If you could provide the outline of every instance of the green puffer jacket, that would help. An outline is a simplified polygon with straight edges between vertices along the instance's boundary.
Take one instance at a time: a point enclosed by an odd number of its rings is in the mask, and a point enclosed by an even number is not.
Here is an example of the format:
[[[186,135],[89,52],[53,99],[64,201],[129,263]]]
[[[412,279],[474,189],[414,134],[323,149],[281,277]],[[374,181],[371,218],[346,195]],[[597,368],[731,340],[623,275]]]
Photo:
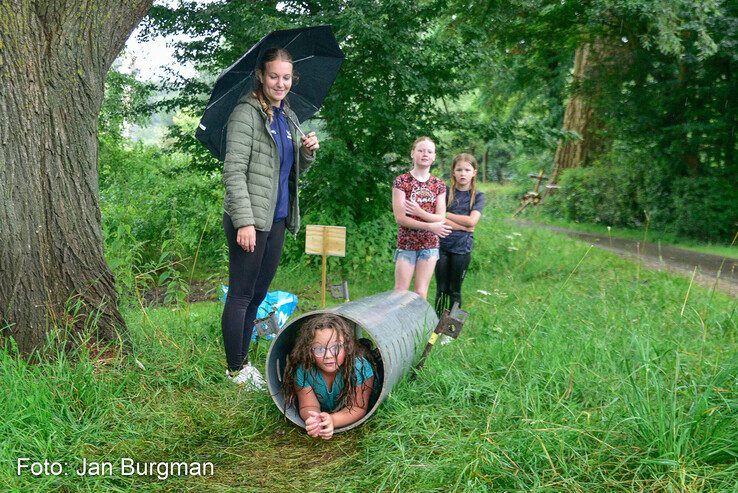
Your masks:
[[[276,207],[279,176],[279,157],[276,143],[270,131],[270,126],[267,116],[256,99],[249,94],[242,96],[229,118],[227,128],[226,153],[223,172],[223,182],[225,187],[224,208],[236,229],[250,225],[261,231],[270,231]],[[296,235],[299,229],[298,178],[314,161],[314,156],[310,156],[301,144],[301,138],[294,124],[299,124],[295,113],[286,108],[294,149],[294,161],[289,180],[289,193],[290,203],[286,226],[289,231]]]

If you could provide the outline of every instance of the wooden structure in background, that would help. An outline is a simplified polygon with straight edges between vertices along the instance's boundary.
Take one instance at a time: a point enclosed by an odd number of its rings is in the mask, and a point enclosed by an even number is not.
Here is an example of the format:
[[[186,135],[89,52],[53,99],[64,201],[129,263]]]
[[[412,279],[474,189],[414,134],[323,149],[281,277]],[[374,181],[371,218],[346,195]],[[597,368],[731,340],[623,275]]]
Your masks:
[[[322,303],[321,307],[325,308],[327,275],[327,256],[334,256],[345,257],[346,233],[346,228],[339,226],[311,225],[306,226],[306,238],[305,253],[310,254],[322,255],[322,280],[321,297]]]

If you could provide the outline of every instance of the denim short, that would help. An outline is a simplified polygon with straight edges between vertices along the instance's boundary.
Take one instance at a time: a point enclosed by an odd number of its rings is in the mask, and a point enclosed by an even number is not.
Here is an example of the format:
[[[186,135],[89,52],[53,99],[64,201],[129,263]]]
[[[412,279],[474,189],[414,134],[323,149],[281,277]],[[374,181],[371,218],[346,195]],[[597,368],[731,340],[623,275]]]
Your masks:
[[[396,249],[394,256],[394,261],[397,262],[400,258],[412,265],[415,265],[416,261],[421,260],[426,261],[439,259],[439,248],[432,248],[430,249],[424,249],[416,251],[414,250],[410,250]]]

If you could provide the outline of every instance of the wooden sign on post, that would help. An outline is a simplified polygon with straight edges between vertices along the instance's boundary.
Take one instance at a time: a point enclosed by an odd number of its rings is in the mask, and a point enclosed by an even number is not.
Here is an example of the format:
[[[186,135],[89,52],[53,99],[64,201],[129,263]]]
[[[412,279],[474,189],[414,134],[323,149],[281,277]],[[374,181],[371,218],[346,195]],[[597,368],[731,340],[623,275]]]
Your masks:
[[[327,256],[334,256],[345,257],[346,231],[346,227],[336,226],[312,225],[307,225],[306,232],[306,241],[305,252],[308,254],[322,255],[322,307],[325,307],[326,291],[327,265]]]

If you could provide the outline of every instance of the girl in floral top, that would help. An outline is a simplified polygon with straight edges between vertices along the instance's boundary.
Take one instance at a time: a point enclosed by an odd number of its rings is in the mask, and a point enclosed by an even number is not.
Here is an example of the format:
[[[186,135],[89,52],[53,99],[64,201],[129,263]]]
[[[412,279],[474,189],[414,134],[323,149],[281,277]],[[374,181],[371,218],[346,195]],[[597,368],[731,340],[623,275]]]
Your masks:
[[[394,182],[392,194],[393,211],[398,227],[397,249],[395,253],[395,290],[408,290],[412,279],[415,274],[414,291],[425,299],[436,262],[439,257],[439,237],[446,237],[452,229],[444,223],[446,208],[446,187],[442,180],[430,174],[430,168],[435,160],[435,143],[428,137],[420,137],[413,144],[411,154],[414,169],[397,177]]]

